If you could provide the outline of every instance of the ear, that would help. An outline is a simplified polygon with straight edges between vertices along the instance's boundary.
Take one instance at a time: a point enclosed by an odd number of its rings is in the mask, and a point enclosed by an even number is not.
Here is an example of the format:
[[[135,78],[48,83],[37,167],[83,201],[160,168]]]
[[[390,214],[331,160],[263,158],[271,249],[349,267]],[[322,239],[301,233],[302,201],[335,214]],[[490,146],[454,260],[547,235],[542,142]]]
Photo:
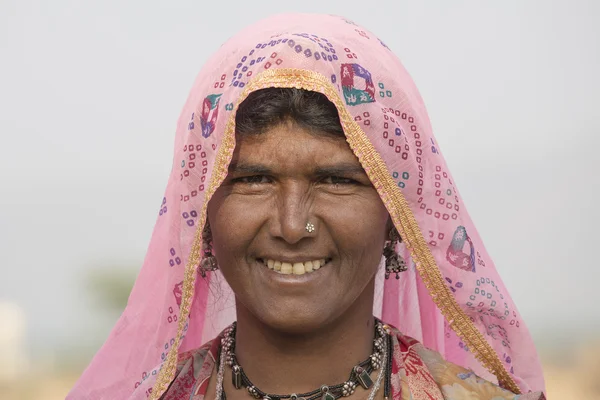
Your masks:
[[[395,228],[395,226],[390,216],[388,219],[386,225],[386,240],[388,240],[390,235],[391,230]]]
[[[396,230],[397,231],[391,217],[388,217],[388,220],[386,224],[386,240],[392,239],[391,238],[391,234],[392,230]],[[398,232],[397,235],[398,233],[399,242],[403,242],[402,238]]]

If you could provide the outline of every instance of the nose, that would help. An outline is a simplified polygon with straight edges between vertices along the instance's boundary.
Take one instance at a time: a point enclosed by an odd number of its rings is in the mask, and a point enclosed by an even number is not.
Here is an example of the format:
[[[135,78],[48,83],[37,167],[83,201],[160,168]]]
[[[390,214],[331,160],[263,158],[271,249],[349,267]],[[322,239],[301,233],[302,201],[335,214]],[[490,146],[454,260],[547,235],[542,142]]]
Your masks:
[[[306,228],[310,213],[311,204],[312,202],[309,193],[309,189],[306,185],[298,184],[289,184],[280,191],[277,203],[278,203],[276,212],[277,216],[274,220],[272,226],[272,232],[273,236],[280,238],[289,244],[295,244],[301,241],[303,238],[315,235],[309,232]],[[315,221],[309,221],[314,225],[316,225]]]

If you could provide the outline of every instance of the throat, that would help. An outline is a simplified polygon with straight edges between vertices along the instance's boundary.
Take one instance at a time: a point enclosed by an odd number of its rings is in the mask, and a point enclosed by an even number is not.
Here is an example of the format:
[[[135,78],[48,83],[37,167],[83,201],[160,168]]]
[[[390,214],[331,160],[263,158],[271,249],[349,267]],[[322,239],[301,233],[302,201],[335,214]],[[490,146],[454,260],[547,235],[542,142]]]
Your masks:
[[[373,398],[378,388],[382,386],[388,359],[388,336],[384,325],[372,317],[361,322],[355,321],[350,327],[339,321],[311,335],[297,335],[283,334],[266,329],[257,329],[242,318],[230,330],[222,341],[223,364],[218,372],[223,380],[223,387],[228,399],[303,400],[334,400],[344,397],[351,399]]]

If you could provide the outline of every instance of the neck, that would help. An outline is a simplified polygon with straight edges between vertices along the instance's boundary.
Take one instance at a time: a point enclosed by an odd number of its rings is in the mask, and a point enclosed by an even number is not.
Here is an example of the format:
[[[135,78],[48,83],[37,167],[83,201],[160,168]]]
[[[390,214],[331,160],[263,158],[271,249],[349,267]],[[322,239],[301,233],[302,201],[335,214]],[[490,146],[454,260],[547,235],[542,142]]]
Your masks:
[[[237,359],[252,383],[265,392],[278,394],[301,393],[314,390],[325,384],[330,385],[340,383],[347,380],[353,367],[365,359],[373,352],[374,320],[372,315],[374,288],[374,280],[367,287],[351,307],[335,320],[328,323],[316,332],[295,335],[275,330],[261,322],[238,302],[236,306],[237,312],[237,325],[235,350]],[[226,385],[232,387],[229,379],[225,379]],[[231,371],[227,371],[227,375],[231,377]]]

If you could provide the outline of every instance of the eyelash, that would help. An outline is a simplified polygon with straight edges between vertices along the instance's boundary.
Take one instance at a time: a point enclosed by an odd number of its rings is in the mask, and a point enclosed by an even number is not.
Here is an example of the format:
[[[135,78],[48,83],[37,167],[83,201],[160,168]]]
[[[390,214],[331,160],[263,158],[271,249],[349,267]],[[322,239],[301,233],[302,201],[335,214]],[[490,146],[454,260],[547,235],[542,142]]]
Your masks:
[[[358,182],[350,178],[341,177],[335,176],[331,176],[324,178],[323,181],[330,180],[331,180],[331,182],[325,184],[336,185],[354,185],[358,184]]]
[[[266,183],[270,182],[270,179],[264,175],[255,175],[251,176],[247,176],[243,177],[235,178],[230,181],[233,183],[254,184],[259,184]],[[265,179],[269,182],[262,182],[263,179]]]

